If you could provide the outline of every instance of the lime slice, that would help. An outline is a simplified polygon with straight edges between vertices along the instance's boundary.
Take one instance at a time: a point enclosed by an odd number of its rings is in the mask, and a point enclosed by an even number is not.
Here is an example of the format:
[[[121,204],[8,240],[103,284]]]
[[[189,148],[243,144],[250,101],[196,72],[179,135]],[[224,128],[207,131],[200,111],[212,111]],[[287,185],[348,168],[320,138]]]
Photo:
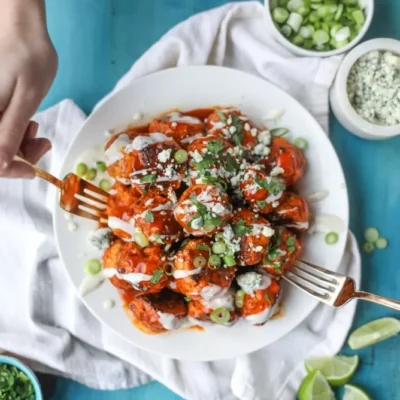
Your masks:
[[[370,396],[362,390],[356,386],[352,385],[345,385],[344,388],[344,395],[343,400],[372,400]]]
[[[307,371],[310,372],[317,370],[319,370],[330,384],[334,386],[340,386],[346,384],[355,373],[359,363],[359,359],[358,356],[349,357],[343,356],[336,356],[334,357],[325,357],[311,358],[305,361],[305,366]]]
[[[334,394],[327,381],[322,374],[318,371],[313,371],[306,376],[302,382],[299,389],[298,396],[298,400],[335,400]]]
[[[368,323],[355,330],[350,336],[348,340],[348,345],[353,349],[359,349],[377,343],[393,336],[400,332],[400,321],[394,318],[380,318],[382,319],[375,320]]]

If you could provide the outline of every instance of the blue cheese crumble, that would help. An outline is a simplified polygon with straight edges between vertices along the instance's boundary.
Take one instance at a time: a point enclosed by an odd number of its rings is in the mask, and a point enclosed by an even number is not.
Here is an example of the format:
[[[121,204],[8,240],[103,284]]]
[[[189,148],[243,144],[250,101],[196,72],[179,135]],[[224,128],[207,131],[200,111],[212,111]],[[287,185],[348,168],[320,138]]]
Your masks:
[[[100,250],[104,250],[110,247],[113,238],[113,234],[111,229],[109,228],[100,228],[90,233],[89,237],[89,241],[92,245],[94,247]]]
[[[350,102],[358,114],[366,120],[374,124],[389,126],[400,123],[400,57],[388,51],[371,51],[358,59],[351,69],[348,77],[347,86],[347,91]]]

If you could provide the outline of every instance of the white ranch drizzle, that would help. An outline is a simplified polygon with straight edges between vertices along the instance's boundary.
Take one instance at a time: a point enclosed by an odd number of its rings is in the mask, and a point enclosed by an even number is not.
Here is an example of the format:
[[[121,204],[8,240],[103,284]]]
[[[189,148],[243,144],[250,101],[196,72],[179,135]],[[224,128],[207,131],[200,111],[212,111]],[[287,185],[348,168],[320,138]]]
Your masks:
[[[192,124],[201,124],[201,123],[200,119],[190,116],[186,115],[182,115],[182,114],[178,112],[174,112],[165,116],[164,119],[167,121],[174,122],[178,122]]]
[[[129,136],[125,134],[121,134],[117,138],[105,152],[105,162],[107,166],[113,165],[113,164],[117,162],[121,159],[123,158],[123,150],[130,142]]]
[[[138,284],[142,281],[148,281],[152,279],[152,275],[145,274],[141,273],[125,273],[123,274],[118,272],[117,269],[113,268],[105,268],[104,271],[104,276],[108,278],[116,277],[119,279],[123,280],[132,284],[132,285],[136,285]]]
[[[173,139],[164,135],[164,134],[158,132],[154,132],[149,134],[145,136],[143,135],[135,137],[133,141],[125,147],[125,153],[129,153],[133,151],[140,151],[149,146],[154,144],[167,142],[169,141],[173,141]]]
[[[192,270],[174,270],[173,275],[174,278],[176,279],[180,279],[184,278],[201,273],[202,272],[202,268],[200,267]]]
[[[186,144],[190,144],[191,143],[195,140],[199,138],[203,137],[205,136],[201,133],[198,133],[198,134],[191,136],[185,138],[180,141],[180,143]]]
[[[103,271],[100,271],[99,273],[95,275],[87,276],[83,279],[79,287],[79,293],[81,297],[85,296],[90,293],[96,289],[104,282],[106,277],[105,276]]]
[[[129,221],[125,221],[121,219],[116,217],[110,216],[108,219],[108,227],[115,230],[120,230],[128,234],[130,238],[124,238],[125,241],[133,241],[134,234],[136,233],[135,222],[133,218]]]
[[[311,203],[315,203],[321,201],[325,199],[329,196],[329,191],[327,190],[320,190],[315,192],[308,194],[310,195],[305,196],[306,200]]]
[[[310,228],[308,232],[313,233],[319,232],[320,233],[326,233],[333,232],[340,233],[344,232],[345,228],[345,224],[341,218],[335,215],[329,214],[316,214]]]
[[[167,330],[174,330],[180,328],[184,322],[184,319],[180,319],[175,316],[175,315],[168,313],[164,313],[160,311],[156,311],[159,317],[159,321],[163,328]]]

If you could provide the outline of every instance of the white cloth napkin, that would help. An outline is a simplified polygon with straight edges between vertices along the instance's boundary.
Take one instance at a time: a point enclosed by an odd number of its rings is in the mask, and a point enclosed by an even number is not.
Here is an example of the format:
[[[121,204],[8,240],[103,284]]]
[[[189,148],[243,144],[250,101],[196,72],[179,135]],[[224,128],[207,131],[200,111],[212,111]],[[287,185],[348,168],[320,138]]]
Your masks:
[[[52,230],[52,210],[54,202],[54,193],[46,182],[37,179],[33,181],[0,181],[0,305],[0,348],[33,360],[33,366],[40,370],[68,377],[95,388],[108,389],[126,388],[142,384],[155,378],[186,399],[195,400],[293,400],[303,374],[303,360],[312,355],[334,354],[339,351],[351,325],[355,310],[354,302],[337,311],[320,304],[311,315],[293,331],[275,343],[254,353],[234,359],[208,363],[173,360],[146,352],[126,342],[98,322],[80,301],[57,255]],[[340,59],[299,58],[290,54],[271,38],[264,23],[262,6],[258,2],[230,4],[195,16],[174,28],[146,53],[119,82],[116,91],[138,77],[164,68],[183,65],[217,64],[242,69],[275,83],[301,101],[327,130],[328,106],[328,90]],[[41,166],[57,174],[66,149],[85,118],[84,114],[71,101],[67,100],[39,114],[35,118],[40,124],[39,134],[49,138],[53,144],[53,151],[41,161]],[[360,281],[360,257],[354,237],[350,233],[346,253],[341,266],[342,272]]]

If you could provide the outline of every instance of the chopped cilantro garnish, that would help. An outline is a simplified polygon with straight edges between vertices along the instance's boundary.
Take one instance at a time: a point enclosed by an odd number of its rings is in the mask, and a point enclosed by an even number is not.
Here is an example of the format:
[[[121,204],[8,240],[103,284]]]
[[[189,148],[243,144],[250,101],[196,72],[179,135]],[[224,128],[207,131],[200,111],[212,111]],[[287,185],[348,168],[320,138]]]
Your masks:
[[[146,222],[150,223],[154,222],[154,218],[153,214],[151,210],[150,210],[146,211],[146,212],[144,217]]]
[[[200,202],[199,202],[195,196],[191,196],[190,198],[190,202],[195,206],[196,206],[198,213],[202,216],[208,212],[208,210],[206,206]]]
[[[217,226],[221,225],[222,222],[220,218],[218,217],[210,217],[212,218],[205,219],[204,226]]]
[[[153,184],[155,183],[157,179],[157,175],[155,174],[149,174],[144,176],[140,179],[140,183],[149,183]]]
[[[207,149],[210,153],[215,154],[219,153],[224,147],[224,143],[222,141],[218,140],[212,140],[207,143]]]
[[[244,138],[243,129],[243,123],[241,119],[234,113],[230,113],[230,115],[232,119],[232,124],[236,129],[235,133],[232,134],[231,138],[234,143],[238,146],[240,147],[242,146],[242,142]]]
[[[265,179],[261,180],[257,175],[254,179],[255,183],[260,187],[268,191],[268,193],[275,196],[284,191],[286,187],[285,183],[281,179],[276,177],[272,177]]]
[[[256,201],[257,206],[261,209],[263,209],[266,205],[266,201]]]
[[[270,261],[274,261],[278,259],[280,257],[281,253],[279,249],[280,248],[273,248],[268,251],[268,255],[267,256]]]
[[[192,299],[188,297],[185,296],[184,299],[187,303],[188,302],[192,301]]]
[[[202,160],[203,161],[195,162],[194,161],[193,165],[196,170],[203,171],[208,169],[213,166],[216,162],[217,160],[213,155],[213,154],[208,153],[206,154],[205,154]]]
[[[237,172],[240,168],[239,164],[236,161],[232,156],[230,153],[227,153],[225,158],[224,165],[226,171],[231,172]]]
[[[274,263],[273,266],[278,274],[282,274],[282,272],[281,268],[283,263],[281,262],[276,262],[278,263]]]
[[[227,120],[226,117],[221,110],[216,109],[215,111],[218,115],[222,123],[226,124]]]
[[[160,269],[156,269],[153,274],[152,279],[151,277],[150,282],[154,284],[158,283],[163,275],[164,271]]]
[[[250,232],[252,230],[252,226],[247,226],[244,221],[245,220],[240,220],[237,223],[233,224],[232,223],[232,228],[236,236],[242,237],[243,236]]]
[[[223,190],[227,190],[227,185],[225,181],[216,177],[207,174],[201,178],[203,183],[212,184]]]

